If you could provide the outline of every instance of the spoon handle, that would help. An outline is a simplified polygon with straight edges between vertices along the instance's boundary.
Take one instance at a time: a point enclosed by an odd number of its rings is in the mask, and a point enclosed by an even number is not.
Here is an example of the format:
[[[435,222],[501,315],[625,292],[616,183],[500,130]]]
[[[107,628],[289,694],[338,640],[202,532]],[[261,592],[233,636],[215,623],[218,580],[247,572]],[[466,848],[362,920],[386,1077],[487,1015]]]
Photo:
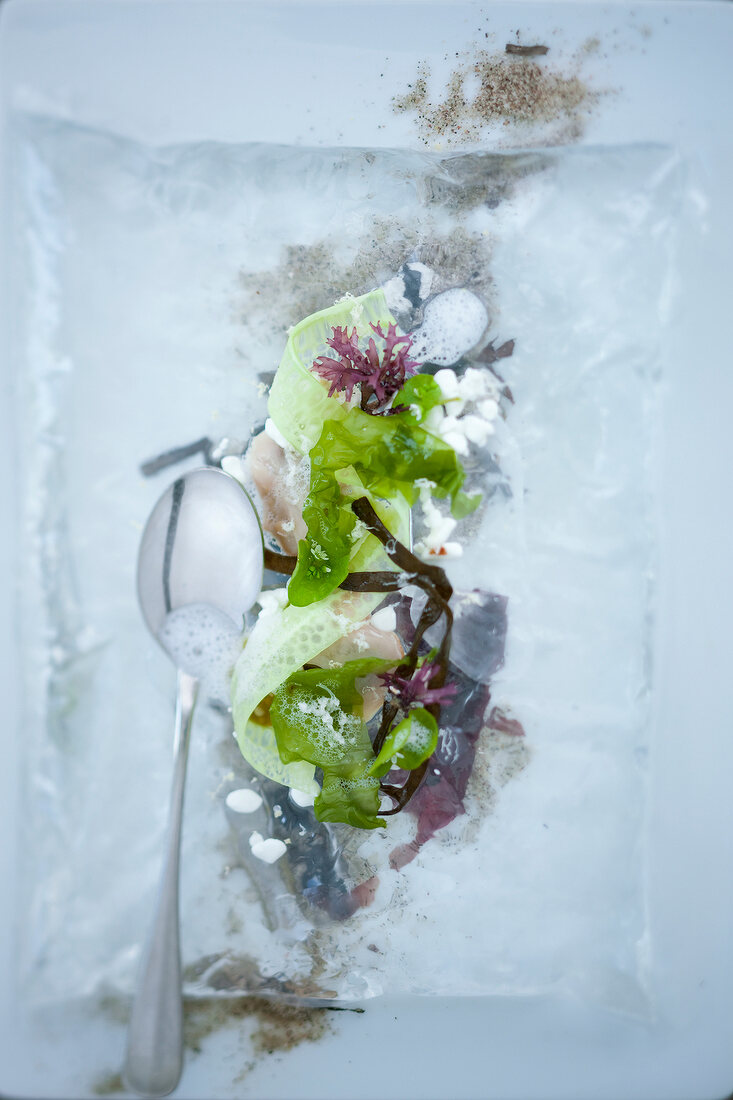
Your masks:
[[[174,769],[165,856],[154,918],[141,967],[139,983],[133,1005],[128,1029],[127,1048],[123,1077],[129,1088],[143,1096],[155,1097],[166,1096],[176,1087],[181,1075],[183,1056],[183,1030],[178,895],[180,839],[187,759],[198,681],[188,674],[178,671],[174,750]]]

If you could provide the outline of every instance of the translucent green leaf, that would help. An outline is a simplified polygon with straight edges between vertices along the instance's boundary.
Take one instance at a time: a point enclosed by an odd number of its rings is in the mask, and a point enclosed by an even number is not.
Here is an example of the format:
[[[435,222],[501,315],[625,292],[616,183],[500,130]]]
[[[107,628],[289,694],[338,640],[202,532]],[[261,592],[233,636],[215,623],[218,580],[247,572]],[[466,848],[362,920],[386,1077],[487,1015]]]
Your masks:
[[[307,537],[299,543],[297,565],[288,589],[289,599],[297,606],[305,606],[321,599],[338,586],[348,573],[352,542],[350,535],[354,525],[349,501],[357,495],[353,480],[345,496],[339,483],[338,472],[349,469],[356,475],[364,493],[393,500],[399,494],[410,504],[414,503],[416,492],[414,484],[417,479],[428,479],[433,483],[435,496],[457,498],[464,479],[464,473],[455,451],[440,439],[421,428],[414,416],[407,412],[388,417],[372,416],[354,407],[343,420],[326,422],[317,443],[311,450],[311,483],[303,514],[308,528]]]
[[[324,773],[324,784],[320,795],[315,799],[314,808],[317,819],[323,822],[344,823],[358,828],[369,829],[386,826],[385,820],[377,816],[380,803],[379,780],[369,776],[365,764],[362,768],[352,770],[350,776],[340,776],[336,768]]]
[[[373,658],[351,661],[336,669],[311,669],[293,673],[276,691],[269,711],[281,758],[286,764],[302,759],[323,768],[374,758],[371,745],[362,716],[363,699],[356,686],[357,680],[393,666],[394,662]]]
[[[340,638],[354,630],[360,622],[364,621],[384,597],[378,593],[351,593],[336,591],[319,604],[308,607],[288,606],[276,613],[260,618],[236,663],[232,683],[232,707],[235,731],[242,755],[256,770],[278,782],[314,793],[319,789],[313,778],[314,766],[305,762],[286,768],[279,754],[273,730],[248,721],[258,704],[277,689],[287,678]]]
[[[451,509],[453,516],[457,519],[461,519],[473,513],[480,504],[483,497],[482,492],[476,492],[472,494],[468,494],[462,490],[453,497]]]
[[[379,807],[379,781],[369,773],[374,756],[367,728],[362,716],[363,701],[356,685],[359,679],[390,667],[393,662],[377,659],[350,661],[338,669],[312,669],[293,674],[275,693],[270,713],[281,759],[290,766],[305,760],[323,770],[323,787],[314,804],[316,816],[321,821],[346,823],[362,828],[374,828],[385,823],[377,815]]]
[[[433,715],[423,708],[416,708],[389,733],[379,754],[369,769],[369,774],[376,777],[382,777],[393,767],[412,770],[418,767],[434,753],[438,739],[438,724]]]
[[[379,324],[385,327],[396,322],[389,310],[382,290],[378,289],[361,296],[343,301],[307,317],[290,330],[287,345],[271,387],[268,402],[268,412],[278,429],[294,449],[303,454],[307,453],[318,440],[324,421],[342,419],[349,413],[349,406],[336,396],[328,398],[328,385],[310,370],[314,360],[328,350],[326,339],[331,336],[333,326],[356,326],[359,333],[371,334],[370,323]]]
[[[395,405],[406,406],[412,411],[418,421],[422,422],[427,414],[434,408],[444,403],[444,398],[439,385],[432,375],[416,374],[407,380],[403,387],[394,400]]]

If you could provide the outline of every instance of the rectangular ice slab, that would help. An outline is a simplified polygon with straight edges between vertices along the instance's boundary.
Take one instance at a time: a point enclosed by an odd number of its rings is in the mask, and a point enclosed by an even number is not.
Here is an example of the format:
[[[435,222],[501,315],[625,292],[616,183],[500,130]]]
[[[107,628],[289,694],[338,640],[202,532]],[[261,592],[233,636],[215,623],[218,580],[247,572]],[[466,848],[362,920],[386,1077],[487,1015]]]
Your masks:
[[[442,286],[470,285],[490,307],[492,336],[517,339],[514,357],[501,364],[516,400],[491,449],[507,480],[475,523],[467,554],[450,570],[458,586],[486,588],[509,598],[507,663],[493,684],[494,699],[524,724],[526,740],[484,740],[466,811],[400,873],[389,868],[388,855],[414,828],[407,817],[366,838],[358,854],[380,879],[373,903],[348,921],[312,931],[302,920],[278,871],[258,885],[270,895],[265,908],[245,873],[223,808],[226,792],[247,781],[225,718],[201,708],[193,740],[183,859],[183,938],[191,989],[234,989],[242,973],[296,984],[313,995],[355,998],[386,992],[530,995],[561,989],[629,1011],[645,1011],[646,894],[644,857],[654,545],[653,450],[657,349],[671,269],[670,246],[682,176],[674,155],[655,147],[446,158],[420,153],[203,144],[152,149],[114,136],[37,118],[25,118],[15,181],[23,386],[18,415],[24,494],[23,656],[27,712],[24,966],[28,987],[37,998],[67,997],[105,987],[130,990],[155,884],[169,778],[172,671],[145,634],[134,600],[134,567],[140,529],[165,480],[144,481],[137,466],[153,454],[203,436],[246,439],[265,416],[264,377],[276,367],[289,325],[347,292],[358,293],[389,278],[407,258],[434,266]]]

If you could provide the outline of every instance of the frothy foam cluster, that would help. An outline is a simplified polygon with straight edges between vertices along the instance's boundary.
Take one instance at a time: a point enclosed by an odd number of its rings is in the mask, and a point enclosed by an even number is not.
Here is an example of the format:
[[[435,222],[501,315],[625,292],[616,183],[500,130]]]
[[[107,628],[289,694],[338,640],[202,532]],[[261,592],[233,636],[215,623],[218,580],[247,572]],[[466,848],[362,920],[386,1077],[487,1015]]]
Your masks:
[[[479,342],[488,324],[488,313],[480,299],[474,293],[462,288],[454,288],[438,295],[425,305],[423,324],[413,333],[413,341],[409,355],[420,363],[427,362],[443,366],[455,364],[462,356]]]
[[[228,705],[230,692],[229,685],[232,668],[242,648],[242,635],[229,617],[218,609],[206,604],[190,604],[169,613],[158,635],[159,640],[178,667],[201,682],[202,689],[209,697]]]
[[[280,702],[280,712],[284,721],[296,729],[306,729],[308,738],[317,752],[320,764],[336,764],[340,762],[347,747],[353,743],[361,727],[361,719],[357,716],[344,711],[335,695],[324,695],[317,691],[300,691],[296,700],[292,700],[286,695]]]

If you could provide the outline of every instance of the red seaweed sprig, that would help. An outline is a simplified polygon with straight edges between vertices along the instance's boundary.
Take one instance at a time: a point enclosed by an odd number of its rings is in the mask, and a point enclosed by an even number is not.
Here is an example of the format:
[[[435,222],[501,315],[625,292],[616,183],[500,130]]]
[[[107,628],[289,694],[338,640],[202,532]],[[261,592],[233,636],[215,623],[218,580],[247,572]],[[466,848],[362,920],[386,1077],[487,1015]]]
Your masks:
[[[384,343],[380,354],[374,336],[370,336],[365,351],[360,346],[356,328],[333,327],[332,336],[325,341],[338,357],[320,356],[314,361],[312,369],[323,379],[330,383],[329,396],[342,391],[350,402],[356,387],[360,386],[360,406],[363,411],[374,414],[384,414],[392,398],[403,386],[407,378],[415,373],[418,365],[407,356],[413,339],[408,335],[398,335],[395,324],[389,324],[386,334],[380,324],[370,324],[372,331]]]
[[[395,672],[388,672],[379,674],[388,691],[405,711],[414,706],[423,707],[432,704],[442,705],[451,701],[457,692],[457,687],[453,682],[439,687],[430,687],[430,682],[438,676],[441,666],[435,661],[427,659],[408,677],[402,676]]]

